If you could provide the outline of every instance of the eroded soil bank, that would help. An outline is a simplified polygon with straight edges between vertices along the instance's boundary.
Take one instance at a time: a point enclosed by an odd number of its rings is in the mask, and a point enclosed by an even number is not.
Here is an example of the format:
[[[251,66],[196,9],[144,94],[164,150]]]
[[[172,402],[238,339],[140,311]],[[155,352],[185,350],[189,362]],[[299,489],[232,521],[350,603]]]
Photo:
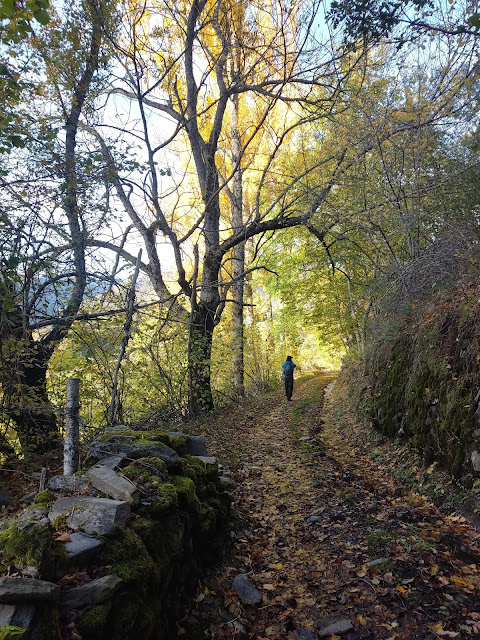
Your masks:
[[[480,557],[480,537],[464,518],[456,513],[442,514],[428,500],[402,486],[380,468],[356,442],[355,431],[325,418],[324,389],[331,379],[321,376],[297,384],[292,403],[286,403],[280,391],[228,409],[201,427],[208,438],[210,451],[229,466],[237,481],[235,496],[239,520],[238,533],[230,563],[201,584],[190,614],[179,623],[179,636],[191,640],[203,638],[304,639],[327,638],[413,640],[433,640],[437,638],[480,638],[480,576],[478,572]],[[232,581],[237,574],[245,574],[263,597],[258,605],[249,604],[232,590]]]

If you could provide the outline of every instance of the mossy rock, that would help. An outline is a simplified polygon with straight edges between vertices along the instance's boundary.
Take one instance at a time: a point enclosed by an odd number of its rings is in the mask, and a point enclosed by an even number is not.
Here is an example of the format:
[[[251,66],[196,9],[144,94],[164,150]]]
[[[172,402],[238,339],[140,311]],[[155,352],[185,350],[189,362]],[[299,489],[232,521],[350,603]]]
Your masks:
[[[138,592],[143,594],[147,593],[151,585],[158,577],[158,569],[153,561],[140,537],[131,529],[126,529],[118,533],[117,537],[106,540],[100,556],[102,564],[112,566],[112,572],[116,574],[123,580],[125,584],[134,585]]]
[[[165,603],[161,602],[156,593],[152,593],[147,597],[141,598],[136,594],[132,593],[115,598],[108,620],[108,635],[104,640],[122,640],[126,637],[157,639],[168,640],[176,635],[172,633],[165,635],[167,627],[164,609]],[[134,629],[134,636],[128,633]],[[87,638],[83,640],[91,640]]]
[[[192,479],[197,488],[205,486],[210,482],[214,482],[218,481],[218,465],[206,465],[201,459],[196,456],[186,455],[178,460],[175,468],[170,471],[172,473]]]
[[[190,523],[186,514],[174,513],[170,515],[163,517],[158,521],[143,517],[135,519],[132,523],[132,529],[141,539],[160,572],[162,583],[169,577],[170,577],[173,565],[172,558],[177,558],[181,556],[185,545],[185,539],[188,534],[189,525]]]
[[[40,506],[44,506],[46,507],[53,503],[55,496],[53,492],[48,489],[46,489],[36,494],[33,501],[35,505]]]
[[[54,571],[51,558],[52,541],[51,534],[49,527],[44,527],[37,524],[20,529],[16,523],[14,523],[0,530],[0,573],[3,574],[7,572],[9,566],[13,565],[21,568],[26,567],[36,567],[42,578],[50,578]]]
[[[159,458],[153,457],[143,457],[131,463],[122,469],[122,473],[126,475],[131,480],[136,481],[141,477],[148,479],[148,481],[160,480],[163,483],[168,476],[168,472],[165,462]]]
[[[181,456],[185,456],[187,449],[187,436],[183,435],[179,435],[171,438],[170,446]]]
[[[113,439],[120,441],[123,439],[131,443],[150,444],[156,444],[161,443],[171,447],[171,440],[169,436],[165,431],[151,430],[144,430],[140,431],[130,430],[125,431],[111,432],[102,435],[98,440],[104,442]]]
[[[177,492],[174,485],[170,483],[164,482],[165,483],[160,483],[155,486],[155,493],[150,504],[140,506],[138,510],[141,515],[145,515],[152,518],[157,519],[161,517],[166,513],[178,508],[178,499]]]
[[[209,533],[215,530],[217,522],[217,516],[216,512],[213,507],[205,503],[201,503],[198,518],[200,529],[203,533]]]
[[[105,632],[107,625],[107,621],[108,615],[111,609],[111,603],[107,601],[107,603],[94,606],[86,611],[77,622],[76,625],[83,637],[89,640],[101,640],[106,637]]]
[[[200,502],[196,493],[194,481],[187,476],[172,476],[172,482],[177,494],[180,507],[184,508],[188,512],[198,515],[200,511]]]

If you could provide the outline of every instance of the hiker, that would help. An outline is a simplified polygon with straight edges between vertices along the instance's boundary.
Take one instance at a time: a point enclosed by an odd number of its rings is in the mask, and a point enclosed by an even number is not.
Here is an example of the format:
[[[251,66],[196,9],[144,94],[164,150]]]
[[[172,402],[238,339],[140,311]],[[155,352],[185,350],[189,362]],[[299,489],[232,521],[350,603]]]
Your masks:
[[[286,361],[282,366],[283,370],[283,374],[285,386],[285,392],[287,401],[291,401],[291,397],[293,392],[294,378],[294,369],[296,366],[292,360],[292,356],[287,356]]]

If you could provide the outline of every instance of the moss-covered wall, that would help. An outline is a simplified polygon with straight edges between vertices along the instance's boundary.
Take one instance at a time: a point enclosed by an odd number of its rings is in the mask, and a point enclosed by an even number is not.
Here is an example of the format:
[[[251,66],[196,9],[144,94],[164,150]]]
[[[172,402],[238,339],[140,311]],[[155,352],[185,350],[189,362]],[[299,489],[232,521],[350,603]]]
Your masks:
[[[102,538],[101,551],[84,567],[69,566],[63,545],[55,541],[55,521],[45,524],[45,511],[58,496],[49,491],[40,494],[31,512],[34,519],[43,517],[43,524],[31,523],[22,529],[21,520],[5,523],[0,529],[0,569],[3,576],[10,566],[22,567],[35,566],[37,578],[56,582],[64,574],[68,577],[59,583],[62,588],[69,588],[71,575],[73,584],[78,584],[76,576],[87,575],[87,581],[108,574],[114,574],[122,580],[121,585],[108,600],[67,615],[67,622],[72,619],[83,640],[169,640],[175,636],[175,623],[184,614],[186,601],[196,590],[199,579],[211,565],[217,562],[229,545],[231,524],[231,496],[225,491],[220,479],[217,465],[198,457],[185,455],[185,437],[172,438],[156,432],[134,433],[140,444],[161,442],[176,449],[181,456],[168,466],[159,458],[147,457],[132,461],[120,473],[133,482],[140,491],[141,498],[137,505],[132,505],[132,516],[125,529],[118,529],[117,535]],[[59,637],[66,618],[62,607],[39,610],[27,634],[21,637],[43,640]],[[60,530],[66,530],[66,517],[63,521]],[[132,437],[124,432],[117,437]],[[29,517],[27,510],[21,518]]]
[[[472,451],[480,448],[477,430],[480,426],[477,416],[478,402],[477,394],[480,388],[480,299],[475,295],[465,294],[464,290],[456,289],[414,307],[404,317],[401,325],[394,338],[377,337],[372,343],[364,363],[366,380],[365,391],[362,401],[374,426],[387,435],[408,437],[421,452],[427,464],[436,460],[454,476],[468,485],[477,475],[470,461]]]

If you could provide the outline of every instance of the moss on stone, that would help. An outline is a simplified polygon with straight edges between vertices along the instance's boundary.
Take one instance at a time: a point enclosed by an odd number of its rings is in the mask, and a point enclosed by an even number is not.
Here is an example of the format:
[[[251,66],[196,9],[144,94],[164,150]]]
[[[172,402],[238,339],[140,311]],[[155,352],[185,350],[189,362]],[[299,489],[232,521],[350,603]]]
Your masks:
[[[149,518],[137,518],[132,523],[132,530],[140,537],[160,572],[160,576],[163,582],[172,569],[172,558],[177,558],[183,549],[186,529],[186,519],[178,513],[172,513],[171,515],[163,516],[159,521],[155,521]]]
[[[104,442],[112,439],[121,440],[122,438],[131,443],[150,444],[155,444],[162,443],[170,447],[171,440],[167,432],[155,430],[144,430],[140,431],[132,430],[127,431],[109,432],[100,436],[99,441]]]
[[[68,528],[67,515],[68,514],[60,514],[54,518],[51,522],[51,524],[52,528],[56,531],[63,531]]]
[[[426,465],[437,459],[442,467],[464,482],[468,482],[474,474],[469,458],[469,449],[475,427],[474,414],[476,407],[474,401],[480,369],[480,363],[477,358],[480,351],[480,341],[477,330],[480,314],[479,305],[463,304],[453,305],[450,299],[442,312],[441,299],[432,299],[427,307],[419,309],[416,317],[406,316],[398,327],[397,334],[387,346],[378,341],[372,346],[367,363],[367,372],[370,378],[371,390],[369,401],[373,421],[385,435],[396,436],[401,425],[403,433],[411,438],[415,446],[421,451]]]
[[[133,584],[142,593],[146,593],[149,588],[149,584],[158,577],[158,571],[143,542],[136,532],[131,529],[127,529],[119,533],[117,537],[106,540],[104,547],[101,553],[101,560],[103,564],[112,566],[112,571],[118,575],[126,584]]]
[[[155,457],[145,457],[137,460],[122,469],[122,472],[130,479],[135,480],[141,477],[146,478],[150,481],[156,479],[164,482],[168,474],[165,462],[159,458]]]
[[[54,494],[48,489],[46,489],[41,492],[37,493],[37,494],[34,498],[33,502],[37,505],[43,506],[47,506],[53,502],[55,498]]]
[[[109,619],[109,639],[123,638],[133,626],[137,626],[137,620],[141,620],[144,614],[149,617],[148,607],[144,599],[132,592],[128,597],[122,596],[114,601]]]
[[[212,531],[215,528],[217,520],[215,511],[209,504],[201,503],[198,515],[200,528],[203,533],[207,533]]]
[[[194,481],[190,478],[185,476],[172,476],[172,482],[177,494],[179,505],[186,510],[195,514],[198,514],[200,509],[200,502],[196,493]]]
[[[180,456],[184,456],[186,454],[187,446],[187,437],[184,435],[180,435],[170,439],[172,440],[170,445]]]
[[[21,530],[16,523],[14,523],[0,531],[0,573],[5,573],[10,565],[21,567],[33,566],[37,568],[41,574],[48,572],[47,564],[52,542],[49,528],[38,525],[29,526]]]
[[[100,634],[104,635],[102,632],[107,622],[107,618],[111,607],[110,603],[97,605],[86,611],[77,622],[76,624],[81,634],[90,638],[96,638]]]
[[[174,485],[170,483],[164,483],[156,487],[156,497],[148,509],[153,515],[158,516],[178,506],[178,499],[176,490]]]

